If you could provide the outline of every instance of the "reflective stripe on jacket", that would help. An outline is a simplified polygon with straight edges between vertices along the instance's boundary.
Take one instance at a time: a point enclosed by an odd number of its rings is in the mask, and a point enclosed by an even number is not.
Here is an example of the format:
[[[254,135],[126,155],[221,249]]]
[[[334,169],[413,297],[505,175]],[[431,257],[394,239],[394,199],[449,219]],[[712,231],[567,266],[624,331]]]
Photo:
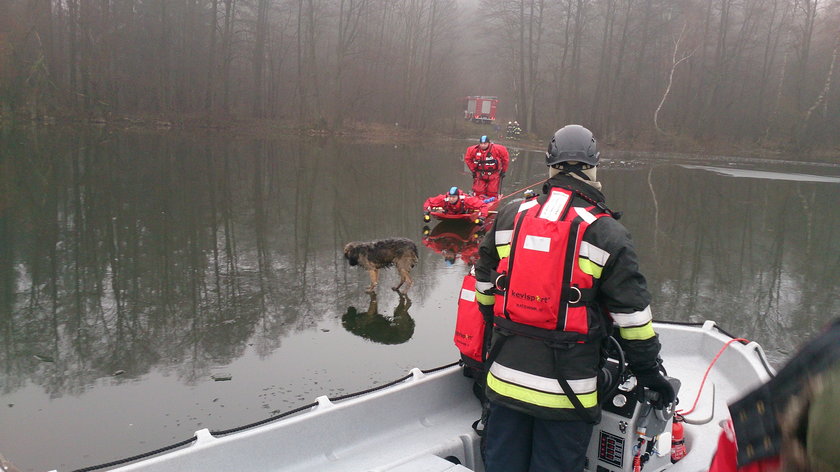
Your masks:
[[[619,327],[618,337],[626,352],[631,369],[654,368],[660,345],[651,325],[650,298],[644,278],[639,272],[635,251],[626,229],[602,210],[603,195],[593,188],[569,176],[559,175],[547,182],[542,197],[503,207],[480,247],[480,259],[476,265],[476,300],[487,306],[501,300],[492,293],[504,257],[512,265],[507,296],[507,313],[494,305],[496,319],[487,384],[488,399],[545,419],[580,420],[580,413],[560,386],[559,377],[565,379],[588,415],[598,417],[597,378],[601,358],[600,341],[613,323]],[[541,212],[555,203],[547,203],[557,190],[570,198],[565,205],[565,223],[574,222],[581,228],[572,240],[572,245],[560,244],[561,231],[539,221]],[[569,304],[571,285],[588,293],[587,303]],[[550,299],[562,294],[567,300],[551,304],[552,309],[536,310],[545,295]],[[561,252],[574,248],[571,258],[566,254],[555,256],[558,244]],[[517,215],[526,216],[517,236]],[[534,280],[554,277],[551,285]],[[556,267],[571,261],[570,271]],[[515,300],[528,302],[517,309]],[[565,281],[560,279],[563,273],[570,274]],[[527,312],[536,313],[529,322]],[[545,294],[536,293],[535,289],[546,290]],[[549,251],[541,251],[547,243]]]

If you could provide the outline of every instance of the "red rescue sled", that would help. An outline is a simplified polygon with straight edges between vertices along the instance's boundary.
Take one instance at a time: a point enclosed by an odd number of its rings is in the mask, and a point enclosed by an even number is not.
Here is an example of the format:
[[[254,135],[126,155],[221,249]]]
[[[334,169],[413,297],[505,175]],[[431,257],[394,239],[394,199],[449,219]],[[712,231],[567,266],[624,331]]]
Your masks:
[[[478,216],[478,213],[456,214],[449,214],[440,212],[430,211],[430,216],[434,218],[440,220],[462,220],[474,223]]]
[[[441,221],[448,220],[460,220],[475,224],[481,225],[485,222],[478,219],[479,216],[478,212],[467,213],[463,214],[450,214],[439,211],[432,211],[428,214],[434,218]],[[491,219],[497,210],[501,195],[493,201],[488,203],[488,209],[489,215],[487,220]]]

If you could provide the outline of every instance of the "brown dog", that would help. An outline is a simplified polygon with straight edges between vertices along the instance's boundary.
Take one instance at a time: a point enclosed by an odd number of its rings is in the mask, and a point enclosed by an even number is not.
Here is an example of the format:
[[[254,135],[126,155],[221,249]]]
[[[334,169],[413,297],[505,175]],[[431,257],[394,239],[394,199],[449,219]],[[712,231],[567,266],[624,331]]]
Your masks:
[[[395,265],[399,273],[401,280],[399,284],[391,289],[398,291],[404,284],[406,292],[414,284],[409,274],[418,261],[418,253],[416,245],[413,241],[405,238],[391,238],[367,242],[351,242],[346,244],[344,248],[344,255],[351,266],[359,265],[368,271],[371,283],[366,291],[370,293],[375,292],[378,282],[380,269]]]

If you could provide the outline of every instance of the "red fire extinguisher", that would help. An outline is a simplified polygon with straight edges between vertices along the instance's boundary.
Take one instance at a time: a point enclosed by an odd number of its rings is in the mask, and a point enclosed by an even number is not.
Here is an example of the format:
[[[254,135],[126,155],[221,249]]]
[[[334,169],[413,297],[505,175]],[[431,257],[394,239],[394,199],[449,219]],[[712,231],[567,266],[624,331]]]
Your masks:
[[[687,450],[685,444],[683,422],[683,417],[677,414],[674,417],[672,428],[671,462],[675,463],[684,458],[687,453]]]

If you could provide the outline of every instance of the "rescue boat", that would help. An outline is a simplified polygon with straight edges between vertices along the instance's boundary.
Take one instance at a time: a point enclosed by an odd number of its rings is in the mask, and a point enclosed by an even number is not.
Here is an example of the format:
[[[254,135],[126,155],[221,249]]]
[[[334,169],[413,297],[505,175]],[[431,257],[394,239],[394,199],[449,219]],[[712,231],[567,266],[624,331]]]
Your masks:
[[[413,369],[404,377],[370,391],[333,398],[319,396],[312,403],[259,423],[225,431],[200,430],[191,438],[164,449],[98,467],[83,469],[156,472],[222,471],[295,471],[344,472],[354,471],[401,472],[484,472],[480,449],[480,438],[472,426],[482,414],[481,404],[473,394],[473,380],[464,376],[458,363],[428,370]],[[684,413],[683,440],[688,452],[672,465],[672,410],[652,408],[631,377],[605,398],[602,421],[595,426],[587,457],[589,471],[631,471],[643,435],[648,435],[642,471],[652,472],[666,470],[681,472],[706,470],[715,450],[721,422],[729,416],[727,405],[775,375],[758,343],[733,338],[711,321],[700,324],[654,323],[662,345],[661,354],[671,377],[679,381],[677,414]],[[680,440],[674,441],[678,458]]]

